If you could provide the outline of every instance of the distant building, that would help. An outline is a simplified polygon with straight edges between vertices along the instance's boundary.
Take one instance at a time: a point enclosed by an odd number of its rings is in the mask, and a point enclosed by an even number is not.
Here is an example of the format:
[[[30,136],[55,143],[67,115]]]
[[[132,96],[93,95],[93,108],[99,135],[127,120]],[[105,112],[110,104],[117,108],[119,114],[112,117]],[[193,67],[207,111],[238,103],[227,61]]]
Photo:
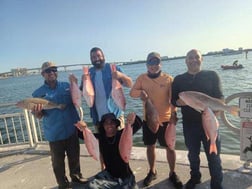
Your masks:
[[[243,50],[243,48],[241,47],[237,50],[226,48],[222,50],[222,55],[231,55],[238,54],[242,54]]]
[[[11,72],[14,77],[16,77],[26,75],[28,74],[27,71],[28,73],[27,68],[14,68],[16,69],[11,69]]]

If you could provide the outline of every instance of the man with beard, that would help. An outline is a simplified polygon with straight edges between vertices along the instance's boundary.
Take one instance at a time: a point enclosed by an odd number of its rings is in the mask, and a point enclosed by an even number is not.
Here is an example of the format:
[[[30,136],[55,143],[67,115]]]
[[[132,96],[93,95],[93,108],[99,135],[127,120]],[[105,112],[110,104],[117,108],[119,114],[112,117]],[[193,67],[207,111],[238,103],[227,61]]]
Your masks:
[[[132,79],[126,75],[122,73],[122,70],[116,66],[117,71],[112,73],[110,64],[105,62],[105,58],[102,50],[97,47],[93,47],[90,52],[90,57],[93,67],[89,68],[89,72],[92,83],[94,87],[95,94],[94,105],[90,109],[90,115],[96,128],[96,131],[98,131],[98,126],[102,116],[107,113],[112,113],[120,120],[121,124],[119,130],[124,126],[124,120],[123,111],[116,105],[111,96],[112,84],[112,77],[118,80],[123,86],[130,87],[132,86]],[[83,83],[81,83],[80,89],[82,90]],[[83,81],[85,75],[82,75],[82,81]]]

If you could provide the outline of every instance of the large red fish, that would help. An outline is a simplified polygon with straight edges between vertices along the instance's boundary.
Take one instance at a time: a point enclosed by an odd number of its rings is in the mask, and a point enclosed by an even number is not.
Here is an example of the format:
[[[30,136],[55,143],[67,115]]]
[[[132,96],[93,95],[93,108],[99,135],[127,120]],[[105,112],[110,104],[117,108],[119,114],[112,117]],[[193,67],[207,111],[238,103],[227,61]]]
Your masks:
[[[100,155],[99,148],[99,144],[98,140],[97,140],[92,132],[86,125],[83,121],[80,121],[76,123],[75,126],[83,132],[84,142],[85,140],[85,145],[89,154],[96,160],[99,160],[99,153]]]
[[[207,107],[202,114],[202,120],[203,126],[206,136],[209,141],[210,138],[210,147],[209,154],[213,153],[217,154],[216,140],[218,133],[219,123],[216,117],[210,108]]]
[[[133,143],[133,130],[131,125],[134,123],[135,117],[136,115],[133,113],[128,114],[127,123],[124,129],[123,129],[119,143],[119,152],[121,156],[125,163],[128,163],[130,158],[131,151]]]
[[[73,104],[77,107],[81,107],[81,90],[80,92],[79,88],[77,84],[77,80],[76,77],[72,74],[69,75],[70,86],[70,90]]]
[[[147,125],[152,132],[155,133],[158,131],[159,127],[159,125],[163,125],[162,124],[159,119],[159,114],[155,107],[152,103],[150,99],[148,98],[145,103],[146,119],[146,121]]]
[[[94,88],[89,74],[89,70],[87,66],[84,66],[83,69],[83,75],[84,73],[83,82],[83,91],[82,89],[83,95],[86,101],[88,106],[91,107],[93,106],[94,102],[94,97],[95,93],[94,92]]]
[[[169,148],[173,150],[175,149],[176,137],[176,128],[174,123],[169,123],[166,129],[165,133],[165,137],[166,143]]]
[[[207,95],[203,93],[195,91],[185,91],[179,93],[179,98],[183,100],[187,105],[193,108],[198,111],[204,111],[205,108],[208,107],[213,111],[226,111],[232,114],[237,116],[239,111],[239,107],[237,106],[231,106],[227,105],[222,101],[219,99],[214,98]]]
[[[112,89],[111,94],[113,99],[117,105],[120,109],[125,110],[126,105],[126,101],[123,90],[121,83],[116,79],[114,78],[112,78]],[[116,70],[116,66],[115,64],[111,64],[111,68],[112,72],[115,72]]]

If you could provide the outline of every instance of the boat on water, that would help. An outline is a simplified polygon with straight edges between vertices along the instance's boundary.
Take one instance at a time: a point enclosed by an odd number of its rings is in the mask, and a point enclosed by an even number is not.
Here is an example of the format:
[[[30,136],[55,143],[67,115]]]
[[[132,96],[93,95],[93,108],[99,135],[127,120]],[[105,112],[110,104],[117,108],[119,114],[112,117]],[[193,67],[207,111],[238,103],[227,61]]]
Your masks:
[[[221,65],[221,67],[223,70],[234,69],[232,70],[240,69],[244,68],[242,64],[238,64],[240,65]]]

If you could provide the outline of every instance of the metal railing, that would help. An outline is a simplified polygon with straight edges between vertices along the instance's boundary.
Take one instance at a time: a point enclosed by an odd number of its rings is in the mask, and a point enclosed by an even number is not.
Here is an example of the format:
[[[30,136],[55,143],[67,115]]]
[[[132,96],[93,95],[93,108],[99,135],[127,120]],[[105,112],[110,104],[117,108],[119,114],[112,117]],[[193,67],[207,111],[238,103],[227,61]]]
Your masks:
[[[227,113],[223,111],[224,112],[221,112],[220,116],[224,124],[230,128],[228,129],[230,129],[234,132],[239,134],[240,132],[240,128],[235,126],[228,118],[227,115]],[[252,92],[243,92],[239,93],[236,93],[229,96],[225,99],[225,103],[228,104],[235,99],[244,98],[242,97],[247,97],[252,98]]]
[[[43,133],[43,128],[40,126],[42,125],[40,120],[35,118],[31,113],[30,111],[26,110],[21,110],[21,108],[18,112],[12,113],[2,113],[0,116],[0,146],[7,146],[23,144],[29,144],[30,147],[32,147],[38,143],[41,142],[45,142],[44,136]],[[9,108],[13,111],[15,111],[15,105],[14,103],[10,103],[8,104],[4,104],[0,105],[0,111],[4,108],[8,107]]]

